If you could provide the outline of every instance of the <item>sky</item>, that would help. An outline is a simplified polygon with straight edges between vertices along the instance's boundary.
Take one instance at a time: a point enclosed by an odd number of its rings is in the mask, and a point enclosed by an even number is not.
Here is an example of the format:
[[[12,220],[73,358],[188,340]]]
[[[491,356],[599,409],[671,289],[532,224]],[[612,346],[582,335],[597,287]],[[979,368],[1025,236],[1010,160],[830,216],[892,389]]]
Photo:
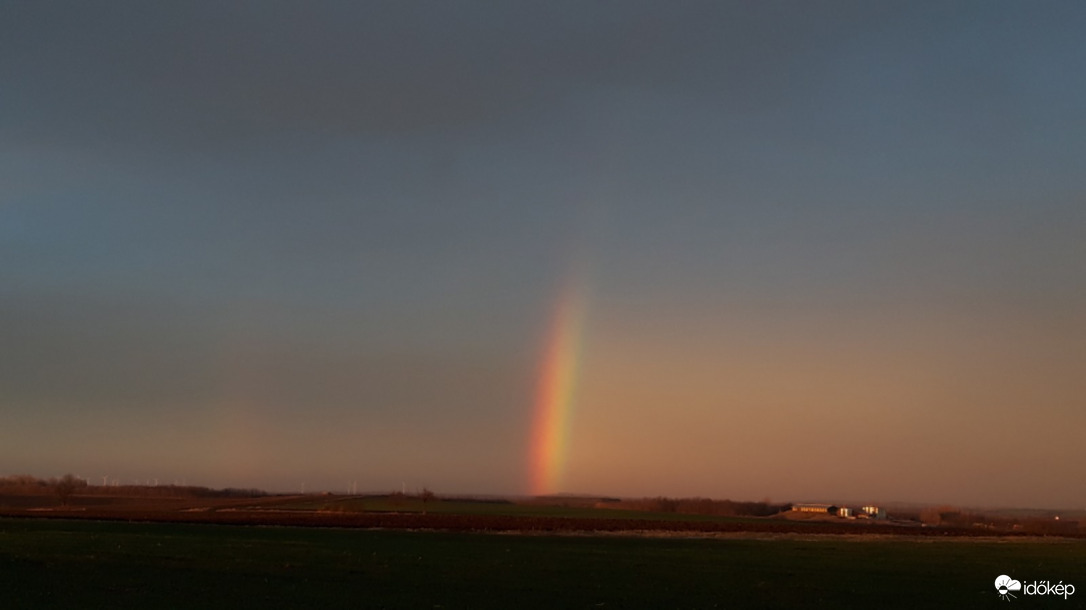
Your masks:
[[[0,474],[79,475],[92,480],[153,481],[278,490],[432,490],[439,493],[663,495],[782,501],[915,501],[969,506],[1086,507],[1086,195],[1086,7],[1076,2],[592,2],[401,2],[0,2]]]

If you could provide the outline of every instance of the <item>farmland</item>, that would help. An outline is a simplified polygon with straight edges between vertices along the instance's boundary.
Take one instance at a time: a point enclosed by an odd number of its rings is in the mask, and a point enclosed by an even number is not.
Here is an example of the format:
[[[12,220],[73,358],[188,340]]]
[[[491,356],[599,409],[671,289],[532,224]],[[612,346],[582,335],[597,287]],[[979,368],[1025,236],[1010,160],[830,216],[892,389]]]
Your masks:
[[[0,518],[0,585],[12,607],[323,607],[348,604],[364,607],[494,607],[841,607],[996,606],[993,578],[1004,573],[1029,578],[1083,582],[1086,546],[1082,541],[994,540],[842,537],[761,539],[509,534],[121,522]]]
[[[53,495],[0,495],[0,516],[134,521],[201,524],[404,529],[458,532],[554,533],[677,533],[685,535],[752,534],[882,535],[932,538],[951,537],[988,537],[994,533],[988,529],[972,527],[923,527],[912,521],[854,521],[832,518],[796,520],[787,512],[768,517],[706,515],[613,508],[616,504],[581,498],[507,499],[435,498],[428,501],[415,496],[396,494],[364,496],[340,496],[329,494],[233,496],[203,496],[169,495],[170,489],[144,487],[126,495],[102,495],[99,487],[94,493],[71,496],[67,505],[61,505]],[[1021,538],[1026,532],[1004,531],[1001,535]],[[1066,537],[1083,537],[1078,528],[1068,530]]]
[[[348,604],[381,608],[730,607],[972,607],[999,604],[992,582],[998,575],[1086,584],[1086,541],[1080,536],[993,535],[983,529],[928,527],[836,520],[799,521],[769,517],[695,515],[612,508],[616,504],[581,498],[519,499],[427,498],[397,494],[367,496],[305,495],[202,496],[152,488],[112,496],[99,488],[62,503],[49,494],[0,496],[0,582],[12,607],[319,607]]]

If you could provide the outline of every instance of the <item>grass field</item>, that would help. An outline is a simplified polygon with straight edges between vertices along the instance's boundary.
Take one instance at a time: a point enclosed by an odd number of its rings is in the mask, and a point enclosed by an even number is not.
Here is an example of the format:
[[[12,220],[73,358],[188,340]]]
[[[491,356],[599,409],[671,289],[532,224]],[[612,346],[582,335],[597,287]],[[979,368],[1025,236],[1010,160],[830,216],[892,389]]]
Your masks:
[[[1016,578],[1080,584],[1083,592],[1069,599],[1018,599],[1031,607],[1081,608],[1086,597],[1086,542],[1070,542],[880,539],[860,541],[839,538],[758,540],[519,535],[15,519],[0,519],[0,586],[4,592],[4,608],[232,608],[245,607],[482,608],[700,608],[825,607],[906,608],[929,607],[1007,607],[996,596],[992,581],[1002,573]]]
[[[442,499],[424,502],[416,497],[373,496],[369,497],[347,497],[328,499],[319,497],[277,504],[277,508],[307,510],[340,511],[349,513],[370,512],[388,512],[522,517],[557,517],[587,519],[648,519],[660,521],[694,521],[751,522],[759,519],[748,517],[727,517],[691,514],[654,512],[620,509],[599,508],[593,505],[544,503]]]

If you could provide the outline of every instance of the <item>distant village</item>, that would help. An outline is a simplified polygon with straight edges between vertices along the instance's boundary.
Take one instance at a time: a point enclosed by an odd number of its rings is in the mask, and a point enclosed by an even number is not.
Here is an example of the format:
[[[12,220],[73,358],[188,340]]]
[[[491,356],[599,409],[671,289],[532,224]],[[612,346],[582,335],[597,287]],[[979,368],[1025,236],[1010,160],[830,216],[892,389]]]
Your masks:
[[[857,508],[830,504],[812,503],[798,503],[792,505],[791,511],[805,513],[826,514],[848,519],[872,519],[883,520],[887,518],[885,510],[878,506],[868,505]]]

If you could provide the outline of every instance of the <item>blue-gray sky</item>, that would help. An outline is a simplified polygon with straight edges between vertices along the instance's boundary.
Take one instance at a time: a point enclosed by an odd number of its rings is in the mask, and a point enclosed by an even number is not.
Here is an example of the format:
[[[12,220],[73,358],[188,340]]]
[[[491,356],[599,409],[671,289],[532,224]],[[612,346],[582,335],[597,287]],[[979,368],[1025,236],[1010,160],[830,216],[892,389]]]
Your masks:
[[[528,448],[553,306],[571,273],[581,277],[586,305],[563,491],[628,495],[700,495],[731,498],[899,500],[1084,507],[1086,404],[1086,300],[1086,8],[1075,2],[10,2],[0,1],[0,470],[50,476],[62,473],[277,489],[430,487],[440,492],[522,493],[529,489]]]

